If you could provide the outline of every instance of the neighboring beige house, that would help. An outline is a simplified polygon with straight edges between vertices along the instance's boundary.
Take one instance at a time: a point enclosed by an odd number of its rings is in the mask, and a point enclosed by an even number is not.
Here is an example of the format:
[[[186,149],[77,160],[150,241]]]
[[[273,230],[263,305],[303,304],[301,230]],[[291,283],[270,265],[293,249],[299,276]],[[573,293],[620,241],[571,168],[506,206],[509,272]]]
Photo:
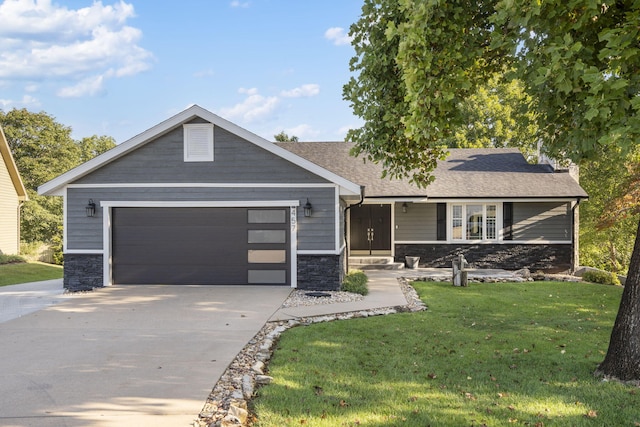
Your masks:
[[[28,199],[25,187],[21,179],[4,133],[0,126],[0,254],[18,254],[20,247],[20,207],[22,203]]]

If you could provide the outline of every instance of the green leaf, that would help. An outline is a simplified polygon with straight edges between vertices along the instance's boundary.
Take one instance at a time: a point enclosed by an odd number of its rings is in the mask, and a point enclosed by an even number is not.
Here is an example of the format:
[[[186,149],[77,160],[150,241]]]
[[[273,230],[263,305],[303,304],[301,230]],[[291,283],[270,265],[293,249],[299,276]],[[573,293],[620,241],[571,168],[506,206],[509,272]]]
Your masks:
[[[591,108],[586,112],[585,117],[585,118],[587,121],[591,121],[591,120],[599,115],[599,110],[596,108]]]

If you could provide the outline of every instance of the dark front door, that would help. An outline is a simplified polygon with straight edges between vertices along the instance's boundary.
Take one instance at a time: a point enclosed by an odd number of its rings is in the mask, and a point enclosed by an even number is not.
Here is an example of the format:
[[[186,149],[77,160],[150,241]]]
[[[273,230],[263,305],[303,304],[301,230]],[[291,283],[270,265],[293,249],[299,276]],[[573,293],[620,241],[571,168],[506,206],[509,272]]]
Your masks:
[[[381,204],[365,204],[358,207],[354,207],[350,209],[350,247],[352,251],[368,251],[370,255],[375,251],[391,251],[391,205]]]

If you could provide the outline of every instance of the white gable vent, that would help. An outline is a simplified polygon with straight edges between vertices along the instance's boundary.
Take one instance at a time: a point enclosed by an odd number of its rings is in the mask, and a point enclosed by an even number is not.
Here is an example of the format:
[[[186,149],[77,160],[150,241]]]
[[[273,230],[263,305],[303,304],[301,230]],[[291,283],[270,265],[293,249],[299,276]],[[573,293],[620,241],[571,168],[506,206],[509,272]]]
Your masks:
[[[197,124],[183,124],[184,134],[184,162],[210,162],[214,160],[214,139],[213,124],[207,123],[201,123]]]

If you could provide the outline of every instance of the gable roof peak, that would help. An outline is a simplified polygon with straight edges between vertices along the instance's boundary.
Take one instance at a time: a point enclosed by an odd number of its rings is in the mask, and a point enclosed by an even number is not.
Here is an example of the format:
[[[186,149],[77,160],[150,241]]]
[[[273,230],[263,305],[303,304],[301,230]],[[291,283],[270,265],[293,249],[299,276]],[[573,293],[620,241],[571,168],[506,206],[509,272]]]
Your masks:
[[[197,117],[238,136],[243,139],[325,179],[338,185],[345,194],[360,195],[360,186],[338,175],[280,147],[273,143],[195,104],[194,104],[184,110],[150,128],[104,153],[61,175],[40,186],[37,191],[42,195],[61,195],[61,191],[65,186],[78,179],[148,143]]]
[[[0,125],[0,158],[5,164],[19,200],[22,201],[28,201],[28,196],[25,187],[21,178],[4,132]]]

